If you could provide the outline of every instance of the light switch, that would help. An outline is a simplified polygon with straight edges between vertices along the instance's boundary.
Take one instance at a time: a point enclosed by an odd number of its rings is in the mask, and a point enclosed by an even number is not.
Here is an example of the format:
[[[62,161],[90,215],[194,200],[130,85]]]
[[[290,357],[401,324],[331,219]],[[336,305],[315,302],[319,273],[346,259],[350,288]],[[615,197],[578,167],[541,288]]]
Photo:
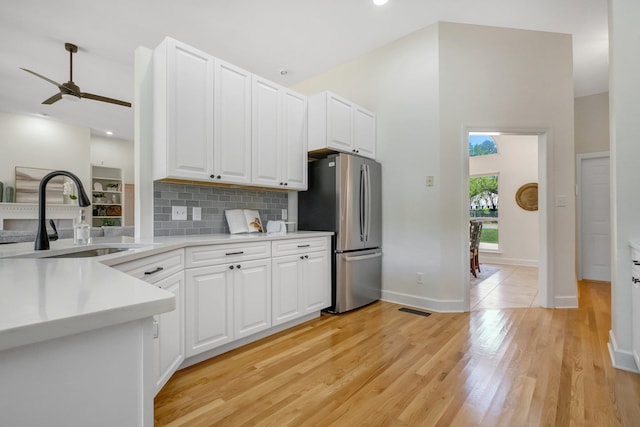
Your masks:
[[[202,219],[201,214],[201,207],[193,207],[192,212],[192,217],[193,221],[199,221]]]
[[[568,197],[565,195],[557,195],[556,198],[556,206],[559,207],[566,207],[568,204]]]

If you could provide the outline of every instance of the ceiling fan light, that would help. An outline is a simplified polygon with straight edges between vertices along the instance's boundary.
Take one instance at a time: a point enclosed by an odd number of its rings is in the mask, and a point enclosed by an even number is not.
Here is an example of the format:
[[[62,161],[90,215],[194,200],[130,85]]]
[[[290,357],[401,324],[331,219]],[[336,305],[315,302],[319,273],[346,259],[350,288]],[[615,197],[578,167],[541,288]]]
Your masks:
[[[80,97],[76,96],[72,94],[66,94],[64,93],[61,95],[64,100],[76,102],[80,101]]]

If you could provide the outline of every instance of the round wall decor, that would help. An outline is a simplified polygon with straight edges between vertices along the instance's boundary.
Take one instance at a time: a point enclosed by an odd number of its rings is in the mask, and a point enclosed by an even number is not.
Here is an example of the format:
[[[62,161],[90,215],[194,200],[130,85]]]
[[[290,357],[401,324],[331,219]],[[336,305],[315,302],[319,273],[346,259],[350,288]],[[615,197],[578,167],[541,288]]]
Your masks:
[[[522,209],[529,211],[538,211],[538,183],[528,183],[521,186],[517,191],[515,196],[516,202]]]

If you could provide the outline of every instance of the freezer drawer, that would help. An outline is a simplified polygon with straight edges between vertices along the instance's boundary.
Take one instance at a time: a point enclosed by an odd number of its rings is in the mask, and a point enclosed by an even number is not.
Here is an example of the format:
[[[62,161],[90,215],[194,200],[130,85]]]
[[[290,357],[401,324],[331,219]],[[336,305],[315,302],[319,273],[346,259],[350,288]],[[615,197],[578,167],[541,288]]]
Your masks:
[[[336,260],[336,273],[334,287],[335,306],[333,311],[339,313],[351,310],[381,299],[381,269],[382,253],[379,249],[335,254]]]

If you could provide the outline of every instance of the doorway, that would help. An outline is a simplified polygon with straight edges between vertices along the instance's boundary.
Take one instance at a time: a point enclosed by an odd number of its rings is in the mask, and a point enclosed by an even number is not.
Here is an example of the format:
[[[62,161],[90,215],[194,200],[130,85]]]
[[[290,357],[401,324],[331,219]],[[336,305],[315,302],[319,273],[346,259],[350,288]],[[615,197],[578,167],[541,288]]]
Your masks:
[[[502,273],[498,271],[485,286],[484,292],[488,294],[491,289],[495,289],[494,295],[516,294],[521,291],[521,295],[512,298],[514,306],[534,306],[553,307],[550,275],[548,271],[550,252],[547,245],[548,233],[547,173],[548,155],[546,130],[524,131],[511,130],[504,131],[467,129],[465,144],[469,142],[469,134],[491,134],[497,142],[498,152],[492,160],[489,155],[484,161],[485,166],[500,174],[499,201],[505,203],[500,203],[500,218],[499,249],[480,252],[480,262],[486,264],[488,273],[498,270],[504,265]],[[528,212],[515,205],[515,196],[519,187],[533,183],[538,185],[538,208]],[[501,141],[507,143],[512,136],[512,156],[509,167],[501,167],[499,159]],[[478,300],[478,291],[472,291],[472,285],[477,285],[478,281],[470,275],[468,291],[469,310]],[[465,182],[469,183],[469,177],[483,172],[469,164],[471,157],[467,151],[467,174]],[[529,142],[529,150],[525,154],[524,145],[513,151],[518,139]],[[514,161],[530,163],[526,172],[524,167],[512,169]],[[502,292],[494,287],[501,282],[513,287]],[[513,223],[509,232],[509,215]],[[509,155],[506,149],[503,160]],[[507,307],[505,302],[500,308]]]
[[[609,152],[601,152],[597,153],[583,154],[577,156],[577,169],[578,197],[577,207],[578,229],[578,279],[583,279],[609,282],[611,278],[610,207],[610,165]]]

